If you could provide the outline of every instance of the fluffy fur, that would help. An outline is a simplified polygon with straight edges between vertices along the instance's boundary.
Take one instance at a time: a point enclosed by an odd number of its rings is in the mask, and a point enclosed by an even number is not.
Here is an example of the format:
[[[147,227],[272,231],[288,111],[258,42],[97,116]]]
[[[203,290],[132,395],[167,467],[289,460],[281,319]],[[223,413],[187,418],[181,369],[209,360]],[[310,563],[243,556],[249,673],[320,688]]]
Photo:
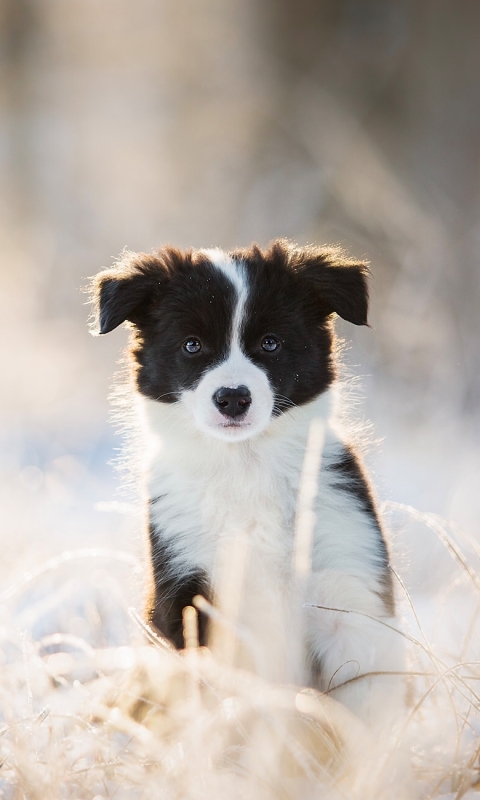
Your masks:
[[[181,612],[197,593],[215,601],[219,550],[242,532],[249,542],[238,623],[242,645],[238,647],[237,662],[274,681],[300,680],[332,694],[365,719],[372,721],[402,701],[397,677],[377,674],[403,671],[402,638],[388,626],[397,627],[388,550],[370,487],[358,456],[335,424],[336,373],[333,319],[335,313],[357,325],[367,324],[368,295],[366,265],[347,259],[339,249],[303,248],[278,240],[265,252],[256,247],[226,253],[219,250],[187,251],[165,248],[151,254],[128,254],[113,268],[97,275],[94,285],[100,333],[107,333],[128,319],[132,330],[130,353],[143,428],[153,588],[148,618],[177,647],[183,647]],[[322,419],[326,430],[315,504],[316,520],[312,550],[312,568],[299,597],[293,574],[294,520],[306,441],[311,420]],[[200,640],[207,643],[208,620],[200,615]],[[292,667],[297,649],[302,649],[301,672]]]

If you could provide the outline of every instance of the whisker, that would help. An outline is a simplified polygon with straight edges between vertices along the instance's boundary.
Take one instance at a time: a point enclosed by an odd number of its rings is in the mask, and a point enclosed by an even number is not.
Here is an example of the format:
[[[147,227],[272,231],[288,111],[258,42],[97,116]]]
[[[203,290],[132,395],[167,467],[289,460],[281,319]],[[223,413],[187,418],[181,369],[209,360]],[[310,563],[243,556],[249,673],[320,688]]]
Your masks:
[[[283,403],[285,407],[296,407],[297,405],[296,403],[286,396],[277,393],[275,396],[274,405],[280,405],[280,403]]]
[[[155,402],[160,401],[163,397],[170,396],[176,396],[176,401],[178,401],[180,394],[179,392],[169,391],[171,392],[166,392],[159,396],[155,398],[154,399]]]

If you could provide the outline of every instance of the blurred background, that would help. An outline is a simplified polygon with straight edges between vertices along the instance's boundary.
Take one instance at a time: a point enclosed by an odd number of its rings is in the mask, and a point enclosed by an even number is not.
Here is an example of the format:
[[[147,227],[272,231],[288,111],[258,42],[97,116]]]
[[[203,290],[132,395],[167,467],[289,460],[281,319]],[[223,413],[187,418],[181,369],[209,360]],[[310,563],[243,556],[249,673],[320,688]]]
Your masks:
[[[472,0],[131,0],[0,0],[0,130],[1,454],[1,578],[7,588],[46,558],[79,547],[113,547],[135,552],[142,535],[142,516],[133,497],[122,493],[112,462],[122,441],[109,423],[108,396],[126,338],[125,330],[95,340],[87,331],[88,306],[81,287],[124,248],[147,250],[169,242],[183,247],[263,245],[279,235],[301,242],[340,243],[356,256],[370,260],[372,272],[371,329],[338,326],[351,345],[345,356],[350,374],[361,376],[357,414],[373,422],[376,440],[368,457],[381,497],[440,514],[476,537],[480,508],[479,402],[480,392],[479,304],[480,300],[480,5]],[[417,593],[432,591],[450,570],[449,557],[424,525],[392,518],[404,579]],[[107,580],[108,568],[97,575],[97,584]]]

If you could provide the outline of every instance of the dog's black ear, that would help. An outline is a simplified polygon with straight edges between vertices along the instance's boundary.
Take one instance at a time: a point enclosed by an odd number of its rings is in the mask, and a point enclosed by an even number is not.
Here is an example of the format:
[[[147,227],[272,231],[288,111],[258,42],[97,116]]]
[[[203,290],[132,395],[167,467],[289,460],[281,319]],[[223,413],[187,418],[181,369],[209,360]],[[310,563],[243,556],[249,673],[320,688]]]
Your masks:
[[[368,325],[368,302],[369,298],[367,278],[369,273],[367,263],[348,258],[340,248],[324,248],[312,246],[303,248],[292,246],[290,250],[290,262],[295,271],[299,273],[308,280],[313,290],[317,292],[328,313],[336,313],[345,320],[357,325]]]
[[[127,320],[135,323],[153,298],[159,295],[168,278],[168,267],[161,255],[127,253],[123,258],[114,268],[100,272],[92,281],[92,293],[95,306],[97,323],[96,332],[102,334],[108,333]]]

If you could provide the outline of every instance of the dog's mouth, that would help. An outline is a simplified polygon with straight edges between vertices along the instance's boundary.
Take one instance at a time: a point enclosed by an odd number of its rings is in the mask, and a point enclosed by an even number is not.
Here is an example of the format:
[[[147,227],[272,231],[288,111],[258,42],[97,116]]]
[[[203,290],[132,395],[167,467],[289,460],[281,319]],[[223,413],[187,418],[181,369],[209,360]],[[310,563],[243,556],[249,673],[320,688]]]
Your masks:
[[[225,428],[243,428],[250,427],[250,423],[246,422],[235,421],[231,420],[233,421],[222,423],[221,422],[220,427]]]

